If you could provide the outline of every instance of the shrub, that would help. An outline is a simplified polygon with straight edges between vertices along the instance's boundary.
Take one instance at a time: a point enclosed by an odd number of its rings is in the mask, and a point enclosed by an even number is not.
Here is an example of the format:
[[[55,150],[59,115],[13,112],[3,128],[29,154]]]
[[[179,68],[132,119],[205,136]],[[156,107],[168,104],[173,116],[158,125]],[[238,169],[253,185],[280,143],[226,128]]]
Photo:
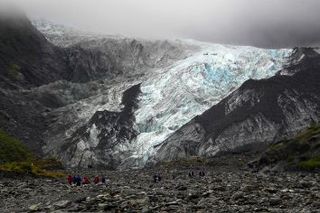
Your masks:
[[[320,168],[320,156],[317,156],[315,157],[305,161],[301,161],[298,165],[300,169],[312,171],[313,170]]]
[[[66,176],[62,173],[61,172],[47,171],[47,170],[40,167],[31,162],[9,162],[11,163],[7,163],[0,165],[0,171],[5,172],[12,172],[22,174],[26,174],[41,177],[57,178]]]
[[[10,172],[22,174],[26,174],[35,176],[55,178],[66,176],[64,174],[59,172],[49,171],[54,169],[56,170],[63,169],[61,162],[60,162],[55,159],[38,159],[27,149],[25,145],[15,138],[9,135],[4,131],[0,129],[0,172]]]
[[[33,159],[34,159],[34,157],[32,153],[27,149],[25,145],[15,138],[9,135],[4,131],[0,129],[0,163],[4,163],[16,161],[29,161]]]

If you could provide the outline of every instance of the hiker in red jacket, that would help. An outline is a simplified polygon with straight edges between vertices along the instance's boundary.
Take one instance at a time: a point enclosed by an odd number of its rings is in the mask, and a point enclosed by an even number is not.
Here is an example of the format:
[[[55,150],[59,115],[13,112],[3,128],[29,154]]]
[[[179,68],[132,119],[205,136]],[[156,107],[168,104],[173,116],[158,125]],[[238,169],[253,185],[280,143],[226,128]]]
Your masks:
[[[83,185],[90,184],[89,178],[85,176],[84,178],[83,176]]]
[[[72,185],[73,181],[73,177],[70,175],[68,175],[67,180],[69,185]]]
[[[99,176],[96,176],[94,179],[94,184],[99,184],[100,180]]]

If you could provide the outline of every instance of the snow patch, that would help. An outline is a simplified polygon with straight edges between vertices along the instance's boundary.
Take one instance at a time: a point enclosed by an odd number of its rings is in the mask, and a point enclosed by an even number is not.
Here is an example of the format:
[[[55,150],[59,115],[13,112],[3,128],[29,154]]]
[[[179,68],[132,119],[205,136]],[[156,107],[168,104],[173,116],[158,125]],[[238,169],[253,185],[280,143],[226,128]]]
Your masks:
[[[93,124],[90,130],[90,134],[89,141],[88,140],[90,147],[95,148],[99,143],[98,134],[99,136],[100,132],[97,128],[95,124]]]

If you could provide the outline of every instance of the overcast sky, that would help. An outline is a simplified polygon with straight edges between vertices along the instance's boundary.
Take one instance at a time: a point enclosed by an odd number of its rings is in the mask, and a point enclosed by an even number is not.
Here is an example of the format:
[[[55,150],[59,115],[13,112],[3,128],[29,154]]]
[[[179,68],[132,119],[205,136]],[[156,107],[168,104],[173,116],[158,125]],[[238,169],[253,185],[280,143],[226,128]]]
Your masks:
[[[228,43],[269,47],[275,47],[320,44],[320,0],[10,0],[15,2],[30,16],[44,18],[62,24],[72,26],[87,31],[109,34],[119,34],[130,36],[149,38],[191,38],[203,41],[222,43]]]

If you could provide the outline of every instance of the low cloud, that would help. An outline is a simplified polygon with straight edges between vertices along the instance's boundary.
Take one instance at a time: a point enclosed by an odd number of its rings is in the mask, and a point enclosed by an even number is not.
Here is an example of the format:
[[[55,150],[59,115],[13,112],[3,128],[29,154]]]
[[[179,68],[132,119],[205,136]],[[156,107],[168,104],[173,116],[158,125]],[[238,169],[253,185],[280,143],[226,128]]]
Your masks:
[[[190,38],[203,41],[218,43],[224,43],[259,46],[264,47],[284,47],[318,45],[320,41],[320,0],[314,0],[11,0],[27,13],[29,17],[42,18],[55,22],[75,27],[87,31],[108,34],[119,34],[130,36],[148,38]]]

